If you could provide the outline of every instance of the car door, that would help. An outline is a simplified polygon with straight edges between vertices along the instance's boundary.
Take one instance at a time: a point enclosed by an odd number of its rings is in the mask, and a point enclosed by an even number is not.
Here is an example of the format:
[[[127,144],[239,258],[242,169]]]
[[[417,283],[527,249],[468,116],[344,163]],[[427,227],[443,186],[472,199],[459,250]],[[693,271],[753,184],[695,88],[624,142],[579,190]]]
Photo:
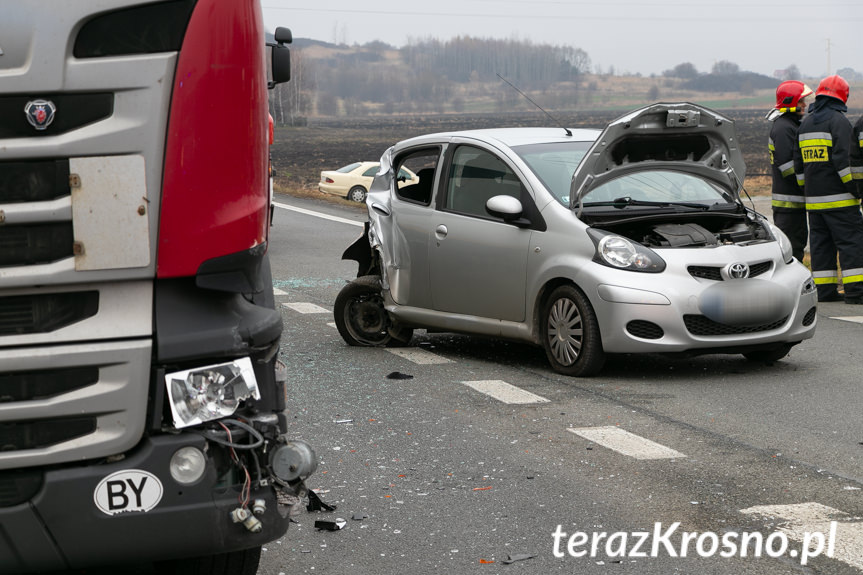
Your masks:
[[[497,153],[475,146],[463,144],[454,147],[449,158],[444,185],[440,187],[429,240],[429,281],[434,310],[511,321],[524,321],[527,260],[531,231],[490,215],[484,207],[489,198],[499,195],[509,195],[521,200],[527,198],[526,190],[514,171]]]

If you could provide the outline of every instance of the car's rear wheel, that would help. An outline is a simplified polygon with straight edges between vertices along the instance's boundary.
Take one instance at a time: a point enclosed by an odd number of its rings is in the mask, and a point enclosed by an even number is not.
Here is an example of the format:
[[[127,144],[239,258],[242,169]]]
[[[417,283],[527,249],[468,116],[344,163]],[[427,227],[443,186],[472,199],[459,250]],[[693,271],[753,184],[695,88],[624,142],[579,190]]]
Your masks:
[[[362,276],[346,285],[337,296],[334,306],[334,318],[339,333],[350,346],[385,346],[392,347],[408,345],[413,333],[413,329],[393,325],[389,315],[384,306],[379,276]]]
[[[790,351],[794,344],[783,344],[775,348],[768,350],[763,350],[748,352],[743,354],[746,359],[750,361],[756,362],[771,363],[779,360],[785,357]]]
[[[364,202],[366,197],[367,192],[365,188],[361,186],[355,186],[349,190],[347,197],[349,200],[357,202]]]
[[[543,306],[542,319],[542,343],[549,361],[554,370],[563,374],[576,377],[593,375],[600,371],[604,364],[605,356],[602,346],[599,328],[595,313],[587,297],[577,288],[571,285],[563,285],[554,289]]]

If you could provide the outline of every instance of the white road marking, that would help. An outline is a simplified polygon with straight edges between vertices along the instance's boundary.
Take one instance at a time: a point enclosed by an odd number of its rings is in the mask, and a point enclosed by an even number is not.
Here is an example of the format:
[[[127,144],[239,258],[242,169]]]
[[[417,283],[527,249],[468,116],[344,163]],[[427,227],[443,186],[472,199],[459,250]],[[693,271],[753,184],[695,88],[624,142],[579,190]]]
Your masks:
[[[463,381],[462,383],[470,387],[475,390],[490,396],[495,399],[508,404],[523,404],[546,403],[550,400],[519,388],[500,380],[483,380],[481,381]]]
[[[428,365],[453,363],[451,360],[425,350],[416,348],[385,348],[388,352],[419,365]]]
[[[337,330],[337,326],[335,322],[329,322],[325,325],[331,326],[329,327],[336,328]]]
[[[274,295],[277,296],[283,296],[288,295],[287,292],[284,291],[277,288],[274,288],[273,291]]]
[[[806,534],[821,533],[826,538],[830,532],[831,522],[836,520],[837,526],[833,558],[859,569],[863,569],[863,522],[839,510],[818,503],[809,502],[800,504],[756,506],[741,510],[741,513],[759,515],[765,517],[777,517],[783,520],[776,529],[799,542],[803,542]]]
[[[274,206],[284,209],[332,221],[360,227],[364,227],[364,222],[360,222],[323,213],[275,202],[274,201]]]
[[[312,303],[295,302],[293,303],[283,303],[282,305],[295,311],[302,314],[310,314],[331,313],[331,311]]]
[[[863,316],[838,316],[830,318],[832,319],[851,322],[856,323],[863,323]]]
[[[637,459],[644,460],[678,458],[684,458],[686,455],[650,440],[634,434],[615,426],[603,426],[601,427],[575,428],[567,428],[568,431],[614,451]]]

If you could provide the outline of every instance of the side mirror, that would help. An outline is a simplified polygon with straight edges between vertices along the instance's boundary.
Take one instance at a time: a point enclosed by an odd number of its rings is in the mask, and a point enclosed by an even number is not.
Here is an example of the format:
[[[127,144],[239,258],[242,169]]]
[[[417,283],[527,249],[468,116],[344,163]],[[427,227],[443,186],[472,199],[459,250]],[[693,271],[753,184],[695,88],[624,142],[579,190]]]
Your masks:
[[[290,49],[284,45],[292,42],[292,32],[287,28],[281,27],[277,27],[274,34],[275,44],[267,44],[269,68],[268,71],[268,88],[272,89],[275,85],[289,81],[291,77],[291,70]]]
[[[486,209],[488,213],[495,217],[501,218],[508,221],[517,219],[522,216],[523,207],[520,201],[512,196],[504,195],[498,195],[489,199],[486,204]]]

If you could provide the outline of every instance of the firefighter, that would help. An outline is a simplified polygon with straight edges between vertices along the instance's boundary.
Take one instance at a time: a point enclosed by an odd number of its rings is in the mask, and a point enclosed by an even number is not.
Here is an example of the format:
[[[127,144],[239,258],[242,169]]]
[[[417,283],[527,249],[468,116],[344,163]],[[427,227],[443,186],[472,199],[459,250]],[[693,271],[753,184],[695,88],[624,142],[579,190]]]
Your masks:
[[[856,153],[852,155],[852,177],[857,185],[858,197],[863,196],[863,114],[854,125],[852,137],[852,148]]]
[[[791,243],[794,257],[802,262],[808,237],[808,232],[805,197],[802,189],[798,186],[794,165],[794,153],[798,145],[797,139],[799,126],[813,92],[810,87],[799,81],[794,80],[781,83],[776,89],[776,105],[766,117],[770,122],[768,144],[772,174],[772,201],[773,221],[788,237]]]
[[[846,116],[849,85],[841,76],[833,75],[823,79],[816,90],[816,97],[798,131],[798,147],[795,152],[795,170],[799,184],[804,188],[807,212],[809,217],[811,266],[819,301],[841,301],[842,297],[838,291],[837,250],[842,271],[845,304],[863,304],[863,215],[861,215],[859,194],[851,170],[851,157],[858,152],[852,149],[852,125]]]

